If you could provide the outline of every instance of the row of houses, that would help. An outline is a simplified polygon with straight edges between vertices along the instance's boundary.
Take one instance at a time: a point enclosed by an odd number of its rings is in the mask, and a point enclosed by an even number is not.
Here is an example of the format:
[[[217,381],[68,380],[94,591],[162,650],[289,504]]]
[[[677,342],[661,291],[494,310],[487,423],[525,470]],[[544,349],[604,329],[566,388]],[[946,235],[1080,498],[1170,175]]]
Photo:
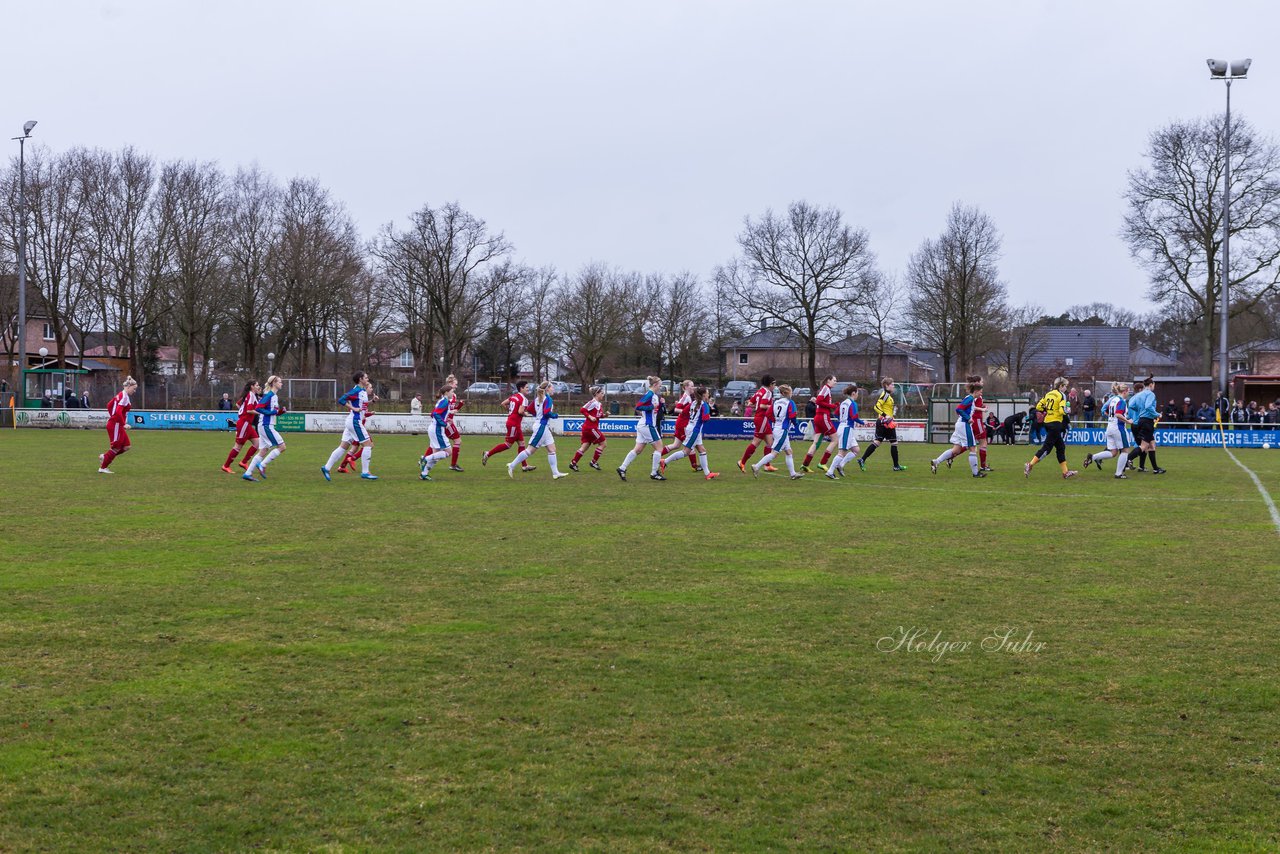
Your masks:
[[[1028,376],[1056,370],[1072,378],[1122,378],[1143,375],[1169,376],[1181,373],[1177,355],[1162,353],[1145,346],[1131,348],[1132,329],[1124,327],[1088,326],[1040,327],[1034,354],[1027,358],[1023,373]],[[874,380],[886,375],[903,382],[927,384],[944,379],[946,373],[939,353],[901,341],[884,341],[882,353],[880,340],[873,335],[851,334],[840,340],[816,344],[816,373]],[[785,329],[769,328],[726,342],[722,351],[724,375],[732,379],[750,379],[765,373],[798,378],[807,373],[807,348],[802,338]],[[1243,343],[1229,352],[1230,375],[1280,375],[1280,337]],[[1003,369],[990,360],[975,369],[986,375],[1000,374]],[[1218,362],[1214,359],[1213,377],[1219,376]],[[953,364],[952,378],[960,379]]]

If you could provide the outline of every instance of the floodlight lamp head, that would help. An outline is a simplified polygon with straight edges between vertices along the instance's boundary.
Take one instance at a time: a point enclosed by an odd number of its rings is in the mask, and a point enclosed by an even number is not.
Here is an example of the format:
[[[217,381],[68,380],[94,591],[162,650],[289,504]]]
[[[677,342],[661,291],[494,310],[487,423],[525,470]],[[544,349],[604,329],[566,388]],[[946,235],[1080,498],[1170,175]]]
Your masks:
[[[1252,61],[1251,59],[1233,60],[1230,65],[1230,72],[1233,77],[1244,77],[1246,76]]]
[[[37,124],[38,122],[34,120],[31,120],[26,122],[23,126],[23,132],[24,136],[29,136],[31,132]]]
[[[1223,60],[1211,59],[1207,59],[1206,61],[1211,73],[1211,77],[1216,78],[1221,78],[1226,76],[1229,66],[1227,62]]]

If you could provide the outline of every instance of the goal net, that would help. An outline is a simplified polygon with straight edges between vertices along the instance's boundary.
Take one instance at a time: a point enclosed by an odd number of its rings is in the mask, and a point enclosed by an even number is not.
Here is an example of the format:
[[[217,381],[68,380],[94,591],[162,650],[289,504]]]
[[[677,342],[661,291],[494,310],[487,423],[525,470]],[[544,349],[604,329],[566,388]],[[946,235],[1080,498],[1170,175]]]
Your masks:
[[[330,409],[336,406],[337,396],[337,380],[330,378],[326,379],[316,378],[288,378],[286,382],[286,406],[291,409]]]

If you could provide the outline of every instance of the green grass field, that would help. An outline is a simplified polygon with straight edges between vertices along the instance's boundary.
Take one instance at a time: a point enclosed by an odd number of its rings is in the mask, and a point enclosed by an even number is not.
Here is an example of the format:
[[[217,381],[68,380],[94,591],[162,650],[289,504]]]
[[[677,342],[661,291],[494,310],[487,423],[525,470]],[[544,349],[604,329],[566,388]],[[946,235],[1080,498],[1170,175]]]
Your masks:
[[[0,573],[0,850],[843,850],[1274,850],[1280,846],[1280,538],[1252,481],[1219,450],[1162,450],[1167,475],[1116,480],[1095,470],[1065,483],[1049,462],[1024,481],[1025,448],[992,450],[993,477],[976,482],[961,468],[930,476],[926,446],[904,446],[908,473],[890,473],[887,447],[842,482],[745,477],[735,470],[736,442],[710,445],[721,480],[707,484],[678,464],[666,484],[587,471],[553,484],[541,455],[537,472],[509,481],[501,465],[479,466],[487,437],[467,437],[461,475],[439,468],[432,484],[416,479],[421,437],[377,437],[373,484],[346,475],[327,485],[317,471],[336,437],[288,434],[289,450],[254,486],[219,471],[229,435],[133,432],[134,450],[116,463],[114,478],[94,473],[103,431],[5,431],[0,437],[5,564]],[[1236,451],[1280,499],[1280,451]],[[893,646],[911,628],[959,645],[942,654]],[[1001,626],[1044,646],[998,651],[981,647]],[[615,438],[604,460],[615,465],[627,448]]]

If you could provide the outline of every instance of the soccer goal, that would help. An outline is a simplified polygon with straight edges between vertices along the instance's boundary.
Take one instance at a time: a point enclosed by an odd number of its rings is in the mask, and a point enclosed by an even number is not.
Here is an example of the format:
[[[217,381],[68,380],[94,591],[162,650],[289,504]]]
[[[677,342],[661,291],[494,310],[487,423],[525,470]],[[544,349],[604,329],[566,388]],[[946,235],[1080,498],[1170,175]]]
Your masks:
[[[330,378],[326,379],[316,378],[288,378],[286,382],[286,406],[290,409],[301,408],[305,409],[330,408],[337,404],[337,380]]]

